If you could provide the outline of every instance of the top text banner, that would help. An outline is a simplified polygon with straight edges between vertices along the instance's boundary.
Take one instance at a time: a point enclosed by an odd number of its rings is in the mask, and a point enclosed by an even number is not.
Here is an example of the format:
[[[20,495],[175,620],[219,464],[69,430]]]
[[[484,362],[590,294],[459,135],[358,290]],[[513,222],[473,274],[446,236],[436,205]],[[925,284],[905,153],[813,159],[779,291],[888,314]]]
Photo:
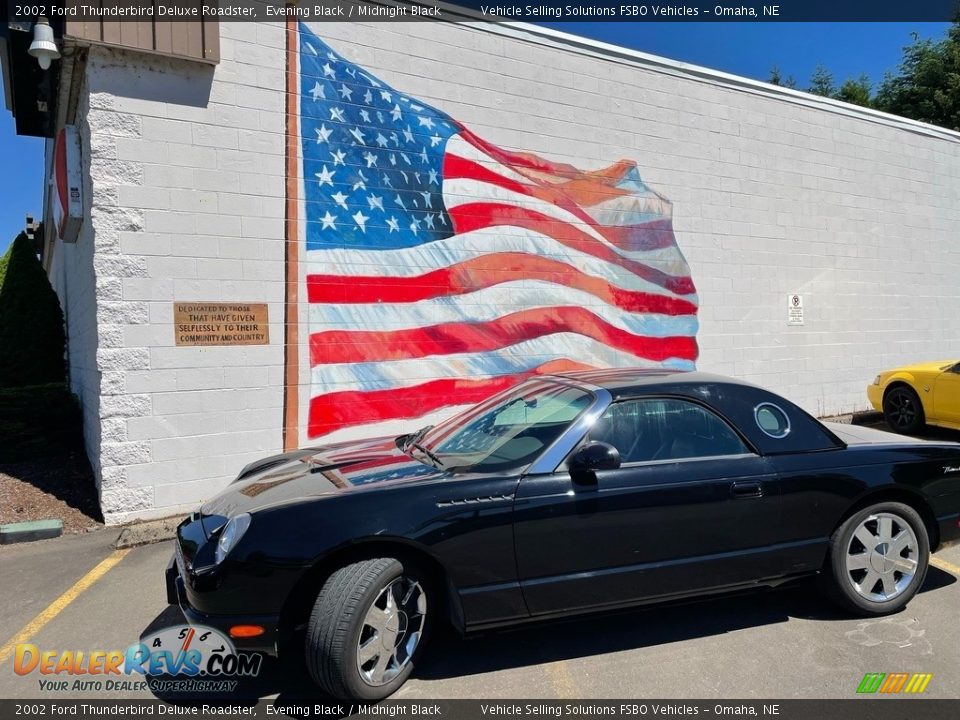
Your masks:
[[[9,21],[33,21],[39,15],[62,20],[135,22],[147,20],[170,21],[193,21],[206,18],[213,19],[279,22],[287,19],[356,22],[461,21],[568,22],[591,21],[624,22],[836,22],[951,21],[958,11],[958,0],[842,0],[777,0],[732,2],[711,0],[684,2],[632,2],[628,0],[594,0],[590,2],[571,2],[567,1],[523,3],[464,0],[457,2],[346,2],[339,0],[299,0],[295,2],[252,0],[61,0],[51,3],[7,1]]]

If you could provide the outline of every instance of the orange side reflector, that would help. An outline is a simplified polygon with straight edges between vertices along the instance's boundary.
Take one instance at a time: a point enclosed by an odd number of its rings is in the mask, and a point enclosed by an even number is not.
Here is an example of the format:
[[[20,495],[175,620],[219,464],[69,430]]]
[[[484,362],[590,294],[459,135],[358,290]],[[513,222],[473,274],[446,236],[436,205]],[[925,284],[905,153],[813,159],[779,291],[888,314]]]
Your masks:
[[[232,638],[244,638],[255,637],[263,634],[265,631],[263,627],[255,625],[238,625],[230,627],[229,634]]]

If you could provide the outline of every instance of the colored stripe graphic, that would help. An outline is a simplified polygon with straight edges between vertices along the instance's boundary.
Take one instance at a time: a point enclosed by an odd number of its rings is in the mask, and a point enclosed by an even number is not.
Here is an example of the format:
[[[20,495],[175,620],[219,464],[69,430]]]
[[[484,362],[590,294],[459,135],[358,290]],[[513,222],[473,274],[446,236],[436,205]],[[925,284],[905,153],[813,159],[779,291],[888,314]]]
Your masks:
[[[866,673],[855,691],[862,694],[872,694],[876,693],[889,694],[907,693],[912,694],[920,694],[924,692],[933,677],[933,673],[911,673],[901,672],[897,673]]]

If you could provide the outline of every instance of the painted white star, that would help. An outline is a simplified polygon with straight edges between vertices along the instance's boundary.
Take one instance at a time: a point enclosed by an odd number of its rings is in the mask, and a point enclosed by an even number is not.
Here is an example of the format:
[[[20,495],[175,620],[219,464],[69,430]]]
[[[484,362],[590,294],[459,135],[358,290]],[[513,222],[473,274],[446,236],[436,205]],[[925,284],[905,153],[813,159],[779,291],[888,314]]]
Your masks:
[[[349,209],[346,202],[347,196],[342,193],[338,191],[337,193],[331,196],[334,201],[339,205],[345,209]]]
[[[356,127],[348,132],[356,139],[359,144],[364,144],[364,134],[360,131],[359,127]]]
[[[392,188],[392,183],[390,177],[386,174],[384,172],[383,177],[383,183],[385,187],[389,187]]]
[[[429,129],[433,129],[434,125],[433,120],[429,117],[418,116],[419,125],[423,127],[427,127]]]
[[[383,201],[382,198],[371,194],[371,195],[367,197],[367,200],[371,210],[378,209],[384,211]]]
[[[326,56],[330,61],[332,61],[336,62],[337,60],[337,56],[332,52],[328,52]]]
[[[363,121],[366,123],[370,124],[371,122],[370,116],[367,110],[363,109],[360,110],[360,115]]]
[[[367,168],[370,168],[376,166],[378,157],[371,152],[366,152],[363,157],[367,163]]]
[[[329,63],[325,63],[322,69],[325,77],[329,77],[334,78],[336,77],[335,72]]]
[[[429,160],[426,148],[424,146],[419,156],[422,163],[427,164]]]
[[[365,232],[365,225],[366,221],[370,219],[368,216],[364,216],[361,211],[358,210],[352,217],[357,225],[361,230],[363,232]]]
[[[410,165],[411,163],[410,159],[406,153],[401,153],[401,157],[404,161],[406,164]]]
[[[385,90],[381,90],[380,93],[381,97],[383,100],[388,102],[392,101],[392,96],[390,92]]]
[[[394,144],[395,146],[399,146],[399,140],[398,136],[396,132],[391,132],[390,135],[390,139]]]
[[[342,108],[338,107],[330,107],[331,120],[336,120],[342,123],[345,122],[344,112]]]
[[[381,111],[377,111],[376,114],[378,121],[381,125],[385,123],[385,119],[383,114]]]
[[[315,101],[321,98],[325,99],[325,88],[317,81],[311,91],[311,95],[313,100]]]
[[[400,171],[402,176],[405,183],[409,184],[409,178],[406,172],[404,171]]]
[[[328,229],[326,228],[336,229],[336,217],[332,215],[328,210],[325,215],[321,220],[322,224],[321,230]]]
[[[434,217],[435,217],[434,213],[429,213],[425,215],[425,222],[427,227],[432,230],[434,229]]]
[[[436,170],[432,169],[429,172],[429,178],[428,183],[433,184],[439,184],[438,179],[438,174]]]
[[[396,154],[392,152],[389,156],[389,159],[392,166],[396,166]]]
[[[352,187],[353,191],[360,189],[366,190],[366,183],[365,185],[367,179],[362,172],[362,170],[358,170],[357,174],[359,179]]]
[[[397,205],[406,210],[406,207],[402,199],[398,194],[395,198],[395,201]]]
[[[423,107],[417,104],[413,103],[410,104],[411,109],[418,112],[423,109]]]
[[[424,206],[429,208],[432,207],[431,194],[429,191],[418,191],[423,198]]]
[[[345,67],[345,72],[349,75],[354,78],[356,77],[356,70],[352,68],[348,67],[346,69]]]
[[[378,133],[376,140],[378,146],[382,147],[386,147],[388,144],[388,139],[382,133]]]
[[[368,87],[364,95],[364,100],[366,104],[370,104],[372,101],[373,97],[371,92]]]
[[[431,143],[431,147],[435,147],[442,142],[442,138],[438,135],[435,135],[430,137]]]
[[[392,119],[395,121],[399,121],[402,117],[402,113],[399,104],[395,104],[395,105],[391,112]]]
[[[338,150],[331,153],[332,158],[334,167],[338,165],[345,165],[345,154],[342,150]]]
[[[419,229],[419,219],[414,218],[409,226],[412,233],[416,235]]]
[[[317,133],[317,144],[320,144],[324,142],[328,142],[329,138],[332,133],[332,129],[326,129],[325,124],[321,124],[320,128],[315,128],[315,132]]]
[[[404,141],[413,143],[413,135],[409,125],[402,132],[404,136]]]
[[[327,184],[333,186],[332,180],[334,172],[327,169],[326,165],[322,165],[322,172],[318,173],[315,173],[315,175],[318,179],[320,188]]]
[[[310,54],[317,55],[317,51],[316,50],[311,44],[307,43],[305,43],[307,50]]]
[[[361,76],[374,87],[380,87],[380,83],[375,79],[361,72]]]
[[[352,100],[352,91],[349,87],[342,83],[339,91],[342,99]]]
[[[392,215],[387,221],[388,229],[389,227],[389,232],[399,231],[399,223],[397,219]]]

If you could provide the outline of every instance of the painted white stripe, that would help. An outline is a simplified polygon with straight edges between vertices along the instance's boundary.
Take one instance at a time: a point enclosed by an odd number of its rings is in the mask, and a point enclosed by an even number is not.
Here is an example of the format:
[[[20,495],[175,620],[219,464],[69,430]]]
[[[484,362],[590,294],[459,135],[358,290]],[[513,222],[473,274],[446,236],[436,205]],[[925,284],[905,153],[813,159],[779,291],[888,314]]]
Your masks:
[[[665,367],[681,369],[693,369],[693,362],[679,359],[671,360],[662,363],[647,360],[613,348],[591,338],[574,333],[559,333],[525,341],[489,352],[455,354],[400,360],[360,363],[343,363],[314,366],[311,371],[313,396],[343,390],[376,390],[417,385],[431,380],[452,378],[481,379],[526,371],[550,361],[564,358],[598,367]]]
[[[586,253],[567,247],[547,236],[531,230],[516,227],[502,228],[481,229],[418,246],[393,250],[366,250],[337,248],[326,250],[309,250],[306,254],[307,273],[367,277],[413,277],[492,253],[506,252],[530,254],[535,249],[536,255],[566,263],[584,273],[604,280],[623,289],[646,292],[697,302],[697,295],[679,295],[643,279],[626,269]]]
[[[474,145],[463,139],[460,135],[456,134],[448,139],[445,151],[449,155],[454,155],[478,164],[489,170],[510,180],[524,184],[530,184],[530,178],[504,165]]]
[[[672,316],[660,314],[630,312],[608,304],[587,292],[544,281],[521,280],[485,288],[472,293],[407,303],[378,303],[360,304],[314,303],[309,306],[310,331],[315,332],[327,330],[390,331],[459,322],[478,323],[491,321],[511,313],[542,307],[582,307],[614,326],[636,335],[656,337],[691,336],[696,333],[697,321],[694,316]]]

